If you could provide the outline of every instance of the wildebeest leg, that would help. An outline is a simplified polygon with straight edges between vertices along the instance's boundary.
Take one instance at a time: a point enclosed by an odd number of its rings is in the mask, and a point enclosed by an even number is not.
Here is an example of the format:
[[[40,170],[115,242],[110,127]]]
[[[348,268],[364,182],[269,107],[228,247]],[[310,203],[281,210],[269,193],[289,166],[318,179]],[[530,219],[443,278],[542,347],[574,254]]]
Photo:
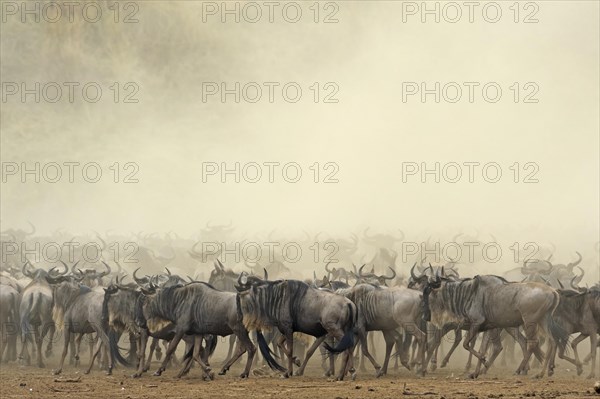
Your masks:
[[[133,364],[137,362],[138,358],[137,354],[138,350],[137,345],[138,347],[138,340],[136,336],[131,330],[128,334],[129,336],[130,348],[128,358],[129,362]]]
[[[103,341],[101,339],[97,339],[96,347],[91,358],[90,357],[90,362],[88,368],[84,373],[89,374],[92,368],[95,361],[101,350],[103,345]]]
[[[158,339],[154,339],[153,338],[153,342],[156,340],[156,344],[154,346],[153,354],[155,354],[155,359],[159,361],[161,360],[162,356],[162,350],[160,345],[160,341],[162,341]],[[164,343],[166,341],[163,341],[163,345]]]
[[[236,336],[233,334],[229,336],[229,346],[227,355],[225,361],[222,363],[225,364],[229,361],[233,353],[236,341]]]
[[[524,328],[525,334],[527,341],[527,352],[526,356],[520,366],[521,369],[530,359],[533,352],[535,348],[539,346],[538,330],[538,323],[535,321],[530,321],[524,320]],[[537,378],[541,378],[545,375],[550,359],[554,357],[556,349],[556,342],[552,339],[548,339],[548,350],[545,357],[540,373],[536,375]]]
[[[44,326],[45,330],[42,334],[42,337],[45,337],[48,333],[48,341],[45,353],[45,357],[49,357],[52,355],[53,343],[56,328],[53,322],[49,323],[48,323]]]
[[[327,337],[327,335],[318,338],[314,341],[312,345],[308,350],[305,357],[303,362],[300,367],[296,372],[295,375],[298,376],[302,376],[304,372],[306,366],[309,360],[312,356],[316,350],[316,349],[320,347]]]
[[[293,335],[293,331],[289,331],[284,335],[285,337],[286,345],[285,349],[285,353],[288,358],[288,368],[283,377],[287,378],[291,377],[293,373],[294,360],[293,351],[294,344]]]
[[[21,336],[21,340],[22,344],[21,349],[19,356],[20,360],[25,362],[26,365],[30,365],[30,360],[31,360],[27,346],[29,342],[31,339],[30,331],[28,331],[23,325],[22,327]]]
[[[390,330],[385,330],[387,331],[382,331],[383,333],[385,344],[385,355],[383,364],[376,374],[377,378],[387,374],[389,362],[391,352],[395,343],[394,331]]]
[[[488,332],[487,337],[488,345],[491,341],[492,345],[493,351],[488,361],[486,362],[479,362],[478,367],[480,367],[482,363],[484,367],[483,373],[485,374],[489,369],[494,362],[497,357],[503,349],[500,336],[501,330],[499,329],[493,329]]]
[[[8,339],[7,335],[5,332],[5,327],[3,326],[4,322],[1,322],[0,327],[0,362],[2,361],[4,352],[7,347]],[[8,350],[7,352],[6,361],[8,361]]]
[[[443,359],[440,367],[442,368],[446,367],[449,362],[449,360],[451,356],[462,340],[462,332],[460,328],[456,328],[455,331],[455,337],[451,347],[449,351]]]
[[[432,328],[430,333],[428,334],[431,338],[427,345],[427,352],[425,368],[432,361],[432,367],[431,365],[430,370],[434,371],[435,369],[434,363],[436,354],[436,350],[440,342],[441,338],[441,330],[431,326]]]
[[[138,368],[136,372],[131,376],[135,378],[140,377],[143,372],[146,371],[145,360],[145,353],[148,340],[148,333],[146,329],[142,329],[140,333],[140,343],[138,355]],[[148,363],[150,363],[150,359],[149,357]]]
[[[567,347],[563,344],[558,344],[558,357],[571,363],[577,368],[577,374],[580,375],[583,373],[583,368],[581,363],[576,349],[576,345],[586,338],[588,337],[584,334],[580,334],[571,344],[574,350],[575,358],[569,358],[565,353]],[[554,369],[554,358],[551,361],[550,369]],[[549,375],[551,375],[550,370],[549,371]]]
[[[34,329],[34,333],[36,345],[37,353],[37,363],[38,367],[43,368],[45,367],[42,357],[42,350],[43,342],[42,329],[41,325]]]
[[[154,374],[154,376],[160,376],[165,369],[168,363],[171,359],[179,343],[184,335],[184,331],[176,331],[174,338],[170,341],[166,352],[165,357],[161,365],[158,370]]]
[[[64,345],[59,365],[57,369],[53,371],[53,374],[56,375],[60,374],[62,372],[63,364],[64,366],[64,361],[69,349],[69,344],[71,341],[71,334],[69,329],[65,327],[64,332]]]
[[[480,324],[476,323],[472,323],[468,331],[467,337],[463,340],[463,347],[480,361],[485,362],[485,355],[478,352],[474,349],[477,337],[478,330]],[[478,378],[478,373],[474,373],[469,376],[472,378]]]
[[[364,363],[364,358],[366,358],[370,361],[376,372],[378,372],[381,368],[381,367],[377,362],[374,357],[370,352],[368,346],[367,340],[367,336],[364,334],[360,334],[359,339],[361,346],[362,355],[361,360],[361,365],[364,369],[363,361]]]
[[[185,348],[186,355],[191,349],[193,352],[189,358],[183,359],[183,366],[179,373],[177,374],[177,378],[180,378],[184,375],[189,371],[194,360],[197,361],[200,366],[207,377],[212,380],[214,377],[214,373],[212,373],[210,367],[207,366],[201,358],[200,354],[202,346],[203,335],[195,335],[193,342],[193,348],[189,347],[186,341],[186,350]]]
[[[150,349],[145,366],[144,367],[143,371],[146,372],[148,371],[151,365],[151,364],[155,349],[157,352],[160,348],[159,343],[159,339],[153,337],[151,342]],[[157,354],[157,360],[159,360],[160,359]]]
[[[415,340],[418,344],[417,357],[420,363],[420,367],[416,368],[416,373],[424,376],[426,372],[426,368],[425,355],[427,337],[425,333],[419,329],[417,325],[410,324],[412,325],[405,326],[405,330],[410,334],[415,337]]]
[[[236,334],[238,343],[237,346],[237,356],[235,355],[231,358],[229,363],[224,366],[222,371],[227,369],[241,356],[246,352],[248,353],[247,358],[246,364],[244,370],[240,376],[242,378],[248,378],[253,361],[256,352],[256,348],[250,339],[248,332],[244,329],[239,330],[235,329],[233,334]]]
[[[578,375],[580,375],[583,371],[582,366],[582,362],[581,364],[577,349],[577,345],[588,337],[588,336],[582,333],[576,338],[575,338],[571,344],[572,349],[573,349],[576,362],[579,365],[578,370]],[[592,338],[590,337],[591,342],[592,342]],[[581,372],[579,372],[579,369],[581,369]],[[591,351],[590,354],[591,356]]]
[[[583,360],[583,364],[587,365],[590,362],[591,358],[591,353],[586,356],[587,357]],[[597,336],[597,339],[598,343],[597,347],[600,348],[600,339],[598,339],[599,337]]]
[[[587,378],[590,379],[595,377],[596,365],[596,361],[597,347],[598,339],[597,334],[592,334],[590,335],[591,345],[591,359],[592,363],[591,367],[591,371]]]

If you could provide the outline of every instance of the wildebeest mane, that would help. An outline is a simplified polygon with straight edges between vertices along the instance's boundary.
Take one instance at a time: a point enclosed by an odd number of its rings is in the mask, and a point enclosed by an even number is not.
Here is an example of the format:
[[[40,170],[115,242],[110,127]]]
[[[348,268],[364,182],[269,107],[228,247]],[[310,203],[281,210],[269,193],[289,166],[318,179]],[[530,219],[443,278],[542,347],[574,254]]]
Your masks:
[[[243,322],[244,326],[249,330],[265,328],[263,329],[269,329],[274,326],[277,326],[280,320],[288,320],[289,316],[297,315],[300,304],[310,286],[303,281],[295,280],[278,280],[276,281],[269,281],[262,285],[253,287],[252,301],[245,301],[242,306]],[[291,320],[293,324],[296,321]]]

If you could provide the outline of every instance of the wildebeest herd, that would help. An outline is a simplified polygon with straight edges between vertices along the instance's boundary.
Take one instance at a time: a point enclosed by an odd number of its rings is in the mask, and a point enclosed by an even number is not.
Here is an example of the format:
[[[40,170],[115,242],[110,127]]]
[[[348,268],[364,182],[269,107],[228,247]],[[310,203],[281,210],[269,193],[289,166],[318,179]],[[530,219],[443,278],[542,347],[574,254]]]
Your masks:
[[[454,334],[452,344],[441,363],[444,368],[460,342],[470,357],[464,371],[474,378],[488,371],[499,355],[512,358],[516,347],[523,353],[515,373],[525,375],[534,367],[536,377],[554,374],[556,356],[574,365],[579,376],[588,364],[588,379],[596,375],[596,356],[600,326],[600,282],[584,283],[585,272],[598,267],[594,258],[586,263],[580,254],[566,264],[553,263],[553,245],[541,248],[537,257],[523,260],[518,267],[497,274],[460,275],[472,264],[455,260],[431,262],[421,252],[410,265],[398,265],[398,246],[405,238],[403,233],[370,235],[367,230],[348,239],[313,237],[307,234],[303,242],[307,247],[320,242],[335,243],[336,258],[318,262],[301,259],[302,267],[277,256],[240,260],[229,266],[223,247],[200,245],[198,239],[183,239],[174,234],[93,235],[76,237],[60,230],[45,238],[31,231],[10,229],[2,233],[3,252],[0,279],[0,324],[2,334],[0,360],[44,367],[58,333],[64,337],[59,365],[52,373],[61,374],[68,355],[68,365],[78,367],[83,337],[92,337],[86,374],[97,363],[111,373],[116,364],[132,368],[132,377],[142,377],[151,367],[153,358],[161,360],[154,376],[179,363],[178,377],[187,374],[196,363],[205,379],[215,379],[210,363],[220,337],[230,337],[227,357],[218,374],[223,375],[240,359],[246,359],[241,378],[248,378],[259,360],[286,378],[302,374],[317,349],[326,375],[340,380],[355,376],[369,361],[378,377],[386,374],[391,360],[420,375],[435,371],[443,336]],[[55,263],[31,261],[13,248],[24,243],[83,242],[87,239],[99,242],[98,262],[86,262],[82,253],[63,254]],[[232,243],[232,226],[207,226],[201,234],[207,242]],[[128,262],[125,254],[114,256],[113,243],[136,242],[136,262]],[[373,337],[380,331],[386,348],[382,365],[376,360]],[[589,338],[591,351],[580,357],[577,345]],[[181,359],[176,359],[176,350],[183,339],[185,348]],[[262,240],[275,242],[274,232]],[[374,249],[365,261],[367,247]]]

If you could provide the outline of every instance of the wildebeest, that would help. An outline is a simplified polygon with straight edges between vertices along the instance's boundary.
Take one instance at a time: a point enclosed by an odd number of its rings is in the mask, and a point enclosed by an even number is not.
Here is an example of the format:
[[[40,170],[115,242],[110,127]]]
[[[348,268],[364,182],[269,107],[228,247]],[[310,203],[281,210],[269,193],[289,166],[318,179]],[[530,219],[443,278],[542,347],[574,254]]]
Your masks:
[[[103,345],[108,351],[110,347],[107,332],[106,321],[102,319],[103,310],[104,294],[93,290],[84,285],[68,281],[65,281],[54,287],[54,302],[52,315],[58,329],[64,331],[64,346],[59,365],[53,374],[58,374],[62,372],[64,362],[69,346],[71,334],[85,334],[96,333],[98,340],[96,348],[91,358],[86,374],[90,372],[95,359]],[[114,358],[110,353],[107,373],[111,375],[114,365]],[[78,358],[79,345],[77,343],[75,359]]]
[[[418,291],[399,287],[389,288],[383,288],[369,284],[360,284],[351,288],[337,290],[336,293],[344,296],[349,299],[357,306],[361,327],[359,336],[363,353],[371,362],[376,369],[378,377],[386,374],[392,349],[399,340],[399,329],[403,328],[407,333],[415,337],[419,345],[419,355],[421,366],[420,372],[424,375],[426,335],[419,327],[422,309],[422,294]],[[386,345],[385,359],[381,368],[368,351],[366,336],[367,331],[382,331]],[[401,359],[404,365],[409,368],[406,359]]]
[[[249,337],[237,309],[236,294],[217,290],[208,284],[201,282],[194,282],[184,285],[179,284],[172,286],[161,288],[151,286],[149,290],[142,289],[143,295],[139,298],[138,317],[145,320],[146,328],[151,335],[154,331],[161,330],[165,324],[172,323],[174,327],[174,334],[169,344],[164,360],[155,375],[160,375],[164,370],[179,342],[185,334],[194,335],[205,335],[209,334],[224,336],[235,334],[240,343],[237,353],[223,366],[219,374],[225,374],[229,368],[243,353],[248,352],[248,356],[245,368],[240,377],[248,377],[253,358],[256,350]],[[211,376],[210,370],[200,359],[196,357],[205,373]],[[146,346],[142,340],[142,349]],[[184,367],[180,375],[186,371]]]
[[[451,281],[437,275],[426,284],[423,293],[425,319],[432,322],[438,329],[451,322],[468,327],[468,332],[463,344],[464,348],[479,360],[477,367],[471,377],[476,378],[480,373],[482,364],[487,370],[502,348],[499,337],[499,328],[524,326],[527,342],[527,352],[517,370],[518,374],[525,371],[531,355],[538,346],[537,334],[539,330],[545,332],[550,342],[550,347],[564,335],[551,317],[559,302],[559,294],[552,288],[540,283],[510,283],[496,276],[475,276],[474,278],[457,281]],[[474,349],[474,340],[479,331],[489,331],[494,334],[490,339],[494,346],[494,350],[489,361],[486,361],[485,356]],[[547,367],[548,357],[546,357],[544,366],[539,376],[543,376]]]
[[[577,350],[577,344],[589,336],[591,343],[591,361],[592,359],[591,371],[587,378],[591,378],[595,377],[596,362],[596,356],[598,341],[597,334],[600,333],[600,291],[584,289],[580,292],[565,289],[559,290],[560,298],[560,302],[554,315],[557,323],[566,334],[581,333],[572,343],[575,356],[574,360],[565,354],[566,345],[566,341],[559,342],[558,351],[559,357],[568,361],[575,365],[579,376],[583,371],[582,364],[579,358]],[[554,367],[554,356],[550,361],[548,373],[551,375]]]
[[[330,292],[318,290],[301,281],[293,280],[266,281],[254,276],[241,273],[236,286],[239,293],[240,309],[244,324],[248,330],[257,330],[259,347],[269,366],[284,373],[285,378],[293,374],[293,332],[300,332],[317,338],[306,354],[305,363],[329,335],[340,341],[335,348],[327,347],[330,352],[339,353],[344,352],[343,365],[337,379],[341,380],[350,369],[352,353],[357,332],[355,324],[358,318],[356,306],[348,299]],[[271,355],[262,334],[262,329],[277,328],[282,335],[280,346],[288,358],[288,366],[286,370],[276,362]],[[283,339],[287,345],[284,346]]]
[[[19,326],[21,331],[22,343],[21,351],[19,358],[24,360],[26,364],[30,364],[30,356],[27,348],[28,344],[35,342],[37,351],[37,363],[38,367],[44,367],[42,355],[42,345],[46,334],[50,334],[45,355],[47,357],[51,354],[55,327],[52,317],[53,291],[50,284],[58,283],[62,281],[62,276],[52,277],[49,273],[42,269],[34,269],[30,263],[26,262],[23,266],[22,273],[33,280],[22,291],[19,311],[20,321]]]
[[[5,276],[0,276],[0,362],[3,358],[6,361],[16,360],[16,344],[18,332],[19,318],[19,308],[20,296],[19,287],[15,280]],[[6,358],[3,357],[6,349]]]

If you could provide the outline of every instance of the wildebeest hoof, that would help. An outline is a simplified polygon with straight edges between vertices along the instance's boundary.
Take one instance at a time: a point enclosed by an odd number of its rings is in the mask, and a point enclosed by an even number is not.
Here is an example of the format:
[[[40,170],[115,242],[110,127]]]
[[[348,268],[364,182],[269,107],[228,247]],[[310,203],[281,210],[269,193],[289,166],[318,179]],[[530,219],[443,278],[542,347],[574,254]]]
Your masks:
[[[227,371],[226,369],[221,369],[223,370],[219,371],[218,375],[224,375],[228,372]]]
[[[90,371],[89,370],[85,370],[84,373],[86,375],[90,373]]]
[[[55,370],[53,371],[53,375],[58,375],[63,371],[60,369]]]
[[[45,364],[43,363],[38,363],[38,367],[41,368],[45,368]]]
[[[382,377],[385,373],[382,369],[379,369],[375,374],[376,378],[378,378]]]
[[[304,373],[300,370],[298,370],[294,372],[294,376],[302,376],[303,374]]]
[[[301,362],[297,357],[294,357],[293,359],[293,363],[298,367],[300,367],[302,363]]]
[[[282,378],[286,379],[290,377],[289,372],[287,372],[283,374],[282,373],[281,378]]]
[[[356,372],[352,372],[354,373],[351,373],[351,380],[354,381],[355,381],[357,377],[357,373]]]
[[[240,374],[240,375],[239,377],[243,379],[248,378],[248,374],[244,372],[245,373]]]
[[[131,375],[131,378],[137,378],[141,377],[141,373],[135,373]]]
[[[112,370],[108,370],[106,373],[106,375],[112,375]]]
[[[153,376],[161,376],[162,372],[161,370],[157,370],[157,371],[153,373]]]
[[[477,373],[473,372],[474,373],[471,373],[467,376],[471,379],[477,379],[478,376]]]

